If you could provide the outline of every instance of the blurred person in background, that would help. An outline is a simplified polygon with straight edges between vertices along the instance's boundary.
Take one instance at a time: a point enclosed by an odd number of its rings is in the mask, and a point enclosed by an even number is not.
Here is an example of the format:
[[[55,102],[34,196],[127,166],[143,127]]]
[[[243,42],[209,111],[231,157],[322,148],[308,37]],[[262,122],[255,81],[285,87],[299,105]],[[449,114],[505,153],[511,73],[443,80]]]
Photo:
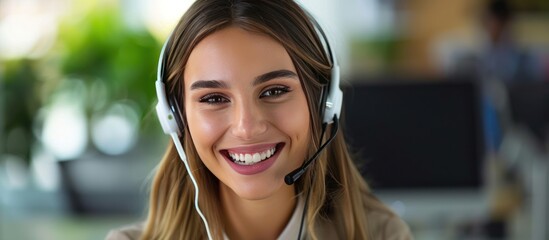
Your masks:
[[[515,17],[515,10],[510,2],[506,0],[487,0],[481,4],[478,28],[474,27],[472,32],[451,31],[437,39],[434,45],[436,57],[443,73],[455,79],[470,81],[478,81],[483,99],[484,126],[487,151],[493,153],[498,151],[506,130],[510,124],[507,102],[507,85],[517,83],[540,82],[549,76],[545,76],[543,65],[542,56],[539,56],[529,48],[518,43],[513,28]]]
[[[515,11],[511,3],[506,0],[487,0],[481,11],[480,22],[481,32],[477,35],[472,36],[473,42],[453,39],[449,36],[442,37],[437,43],[437,54],[445,75],[456,77],[461,80],[478,81],[480,86],[483,102],[484,122],[487,152],[496,152],[499,148],[506,130],[510,125],[509,109],[507,97],[507,88],[508,84],[540,82],[545,79],[542,58],[526,47],[519,45],[512,29],[515,17]],[[459,39],[458,35],[453,37]]]
[[[148,219],[143,223],[111,231],[107,239],[340,239],[412,239],[411,232],[404,222],[375,197],[353,162],[342,132],[338,130],[338,106],[325,106],[334,95],[340,97],[338,67],[326,39],[314,20],[295,1],[254,1],[198,0],[182,17],[162,51],[157,90],[160,108],[169,102],[174,112],[167,117],[157,108],[162,123],[176,123],[175,127],[164,126],[173,138],[155,173],[150,198]],[[163,97],[165,88],[169,100]]]
[[[543,73],[541,61],[527,49],[518,45],[512,32],[512,25],[514,18],[514,11],[511,4],[506,0],[489,0],[483,11],[481,25],[485,31],[485,39],[479,51],[474,53],[463,53],[456,59],[455,64],[451,70],[453,74],[468,75],[475,75],[480,77],[484,80],[491,80],[500,81],[504,83],[539,81],[543,78],[542,73]]]
[[[457,76],[459,80],[479,81],[482,98],[482,106],[484,125],[484,133],[486,148],[489,158],[503,160],[501,145],[514,126],[510,114],[508,91],[509,86],[515,84],[540,82],[545,80],[542,58],[530,49],[518,43],[517,37],[513,31],[513,25],[515,18],[515,10],[511,2],[504,0],[488,0],[481,10],[481,17],[480,26],[482,31],[479,36],[480,40],[478,46],[470,48],[453,49],[452,59],[446,59],[451,64],[446,64],[444,71],[446,75]],[[497,188],[494,192],[493,202],[487,219],[470,224],[463,228],[464,236],[483,237],[491,239],[509,239],[510,221],[525,199],[523,178],[520,174],[520,166],[509,164],[504,161],[497,161]]]

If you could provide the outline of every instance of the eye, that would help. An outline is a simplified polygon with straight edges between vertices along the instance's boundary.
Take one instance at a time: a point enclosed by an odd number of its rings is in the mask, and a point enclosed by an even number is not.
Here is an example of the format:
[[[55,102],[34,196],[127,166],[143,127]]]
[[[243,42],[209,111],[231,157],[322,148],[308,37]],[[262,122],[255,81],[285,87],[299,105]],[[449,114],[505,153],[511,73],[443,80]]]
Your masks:
[[[217,94],[209,94],[200,98],[199,101],[200,103],[204,103],[213,105],[225,103],[226,103],[230,101],[225,97],[223,95]]]
[[[289,87],[283,86],[276,86],[266,90],[261,93],[260,98],[269,97],[277,97],[285,94],[291,91]]]

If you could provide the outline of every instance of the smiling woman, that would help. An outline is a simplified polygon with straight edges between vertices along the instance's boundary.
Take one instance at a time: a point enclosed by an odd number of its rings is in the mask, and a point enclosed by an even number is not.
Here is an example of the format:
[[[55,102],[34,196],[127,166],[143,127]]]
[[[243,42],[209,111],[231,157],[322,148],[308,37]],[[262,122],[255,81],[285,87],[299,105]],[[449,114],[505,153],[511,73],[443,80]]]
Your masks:
[[[184,73],[185,108],[187,112],[186,116],[188,127],[198,154],[205,165],[222,183],[220,189],[221,199],[233,197],[251,199],[262,199],[278,195],[287,201],[294,196],[293,187],[284,185],[283,179],[285,175],[301,165],[306,156],[310,139],[309,126],[309,114],[307,100],[291,58],[282,45],[273,39],[263,34],[254,33],[235,26],[231,26],[217,31],[203,39],[191,52]],[[261,154],[274,149],[271,157],[260,162]],[[289,205],[285,212],[289,216],[294,206]],[[215,79],[216,84],[203,84],[211,82],[200,79]],[[230,157],[230,153],[238,155],[239,162]],[[279,213],[283,209],[271,209]]]
[[[151,192],[148,218],[145,223],[113,231],[109,234],[108,239],[305,239],[411,239],[411,234],[405,223],[374,197],[349,156],[342,132],[337,132],[341,96],[336,58],[330,50],[322,31],[305,11],[293,1],[243,1],[205,0],[195,2],[183,17],[166,43],[160,59],[157,87],[159,102],[157,109],[163,128],[173,139],[157,169]],[[324,133],[330,128],[331,136]]]

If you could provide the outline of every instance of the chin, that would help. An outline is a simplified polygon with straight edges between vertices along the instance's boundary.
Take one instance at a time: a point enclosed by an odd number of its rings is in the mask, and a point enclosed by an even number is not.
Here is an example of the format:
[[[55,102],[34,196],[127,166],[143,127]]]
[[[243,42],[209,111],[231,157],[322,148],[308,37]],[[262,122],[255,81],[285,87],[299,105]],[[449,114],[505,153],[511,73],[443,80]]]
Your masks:
[[[270,198],[285,189],[283,188],[290,187],[285,185],[282,179],[278,179],[277,181],[259,181],[259,180],[244,182],[234,182],[234,186],[229,186],[236,195],[243,199],[250,200],[260,200]]]

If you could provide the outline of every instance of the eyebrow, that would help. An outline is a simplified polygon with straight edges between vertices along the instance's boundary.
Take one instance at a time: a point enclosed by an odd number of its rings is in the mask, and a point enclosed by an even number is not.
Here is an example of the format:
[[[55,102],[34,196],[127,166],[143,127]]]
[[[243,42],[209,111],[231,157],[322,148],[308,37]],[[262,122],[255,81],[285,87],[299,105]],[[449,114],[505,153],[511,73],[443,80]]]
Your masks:
[[[253,82],[254,86],[261,84],[270,80],[280,78],[292,78],[297,79],[298,77],[296,73],[289,70],[284,69],[280,70],[277,70],[262,74],[256,77]],[[204,88],[228,88],[228,86],[225,82],[217,80],[198,80],[191,84],[190,89],[193,90]]]
[[[255,86],[273,79],[282,78],[293,78],[297,79],[297,74],[292,71],[284,69],[280,70],[277,70],[266,73],[259,76],[254,79],[253,85]]]
[[[192,90],[194,90],[204,88],[226,88],[228,87],[226,83],[221,81],[215,80],[200,80],[195,82],[190,86],[191,91]]]

